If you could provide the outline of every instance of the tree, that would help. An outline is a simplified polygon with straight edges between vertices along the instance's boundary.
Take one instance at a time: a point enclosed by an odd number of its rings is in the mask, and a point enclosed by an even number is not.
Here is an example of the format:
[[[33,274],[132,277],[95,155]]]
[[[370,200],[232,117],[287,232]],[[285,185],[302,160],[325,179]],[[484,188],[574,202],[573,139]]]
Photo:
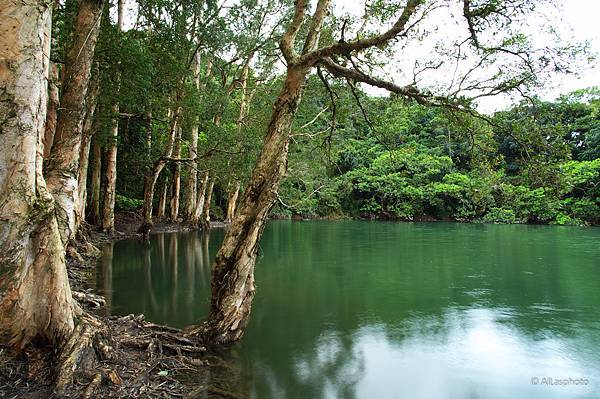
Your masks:
[[[119,127],[119,117],[120,105],[116,101],[111,108],[113,114],[111,119],[110,134],[110,140],[107,151],[106,161],[105,179],[106,183],[104,193],[104,203],[102,215],[102,229],[107,232],[112,233],[114,229],[114,212],[116,193],[117,171],[117,142]],[[124,19],[125,7],[124,0],[118,0],[117,5],[117,30],[121,33],[124,29]],[[116,76],[116,86],[117,96],[120,89],[120,84],[121,76],[119,70]]]
[[[74,21],[74,30],[72,42],[66,55],[61,88],[60,100],[61,106],[58,110],[55,137],[49,158],[45,167],[44,175],[48,186],[56,202],[58,223],[64,245],[74,238],[77,228],[79,215],[77,211],[79,202],[78,171],[83,128],[86,112],[86,97],[88,90],[95,47],[99,31],[97,20],[101,17],[103,2],[91,1],[86,1],[81,3]]]
[[[174,220],[179,213],[179,175],[180,165],[184,163],[189,176],[185,176],[184,189],[193,188],[195,177],[189,172],[197,170],[197,150],[183,140],[185,126],[196,124],[197,108],[190,112],[189,103],[197,104],[197,98],[203,85],[196,85],[196,78],[200,78],[201,65],[194,65],[201,60],[200,54],[204,47],[211,47],[214,41],[219,39],[221,35],[211,35],[209,31],[220,31],[221,15],[221,7],[212,2],[201,3],[183,0],[178,2],[165,4],[148,1],[141,1],[140,14],[148,29],[147,44],[154,57],[154,71],[152,79],[153,102],[148,106],[152,111],[152,146],[149,150],[148,164],[144,179],[144,191],[143,222],[139,229],[141,233],[148,234],[152,227],[154,196],[155,188],[160,175],[168,164],[174,164],[175,173],[171,180],[174,188],[173,195],[170,199],[172,213],[170,217]],[[181,151],[187,144],[190,157],[181,158]],[[184,216],[189,216],[189,202],[186,196]],[[206,69],[210,69],[211,59],[206,56]],[[192,131],[192,136],[197,134],[196,127]]]
[[[254,293],[254,268],[260,239],[270,210],[276,202],[278,186],[285,173],[290,131],[300,102],[304,83],[312,68],[326,69],[332,77],[345,79],[352,84],[360,82],[388,90],[403,98],[421,103],[469,112],[472,100],[526,87],[536,82],[541,73],[549,69],[548,53],[552,51],[553,69],[566,69],[555,49],[534,54],[523,35],[513,35],[512,29],[522,13],[533,6],[535,2],[526,0],[516,2],[507,8],[503,2],[466,0],[440,4],[432,1],[409,0],[403,5],[385,2],[367,11],[365,23],[358,26],[347,20],[343,21],[338,35],[334,36],[332,30],[323,28],[330,6],[331,0],[319,0],[312,17],[305,21],[308,5],[305,0],[295,0],[293,16],[279,44],[286,63],[286,74],[282,89],[275,103],[261,151],[240,203],[239,210],[226,233],[213,267],[212,280],[211,312],[207,320],[189,332],[211,342],[220,343],[235,341],[241,337],[248,322]],[[469,46],[475,63],[469,68],[456,68],[463,75],[452,82],[449,89],[437,93],[417,88],[420,73],[435,68],[432,64],[415,64],[414,80],[405,87],[374,76],[360,65],[359,54],[373,54],[393,40],[401,40],[405,45],[426,31],[427,15],[445,6],[451,9],[458,9],[467,29],[467,36],[450,46],[455,46],[458,56],[454,55],[457,64],[463,61],[463,47]],[[386,20],[392,16],[396,18],[392,26],[382,33],[364,33],[364,26],[368,25],[368,17]],[[502,65],[503,56],[512,67],[505,73],[483,78],[477,75],[482,66]],[[296,41],[301,31],[305,34],[304,44],[298,54]],[[481,32],[497,30],[493,38],[481,38]],[[336,19],[332,17],[328,26],[336,26]],[[355,35],[356,39],[346,40],[350,35]]]
[[[42,174],[42,161],[50,37],[51,11],[48,1],[15,2],[10,0],[1,0],[0,5],[0,32],[9,46],[2,49],[0,89],[7,96],[0,109],[2,123],[1,152],[3,169],[0,175],[0,217],[3,221],[0,238],[0,263],[3,267],[0,282],[0,337],[18,349],[22,349],[36,337],[62,347],[75,329],[74,321],[79,313],[71,295],[65,261],[65,247],[74,233],[77,199],[77,173],[84,109],[84,103],[98,30],[97,21],[102,12],[103,1],[83,0],[79,5],[72,42],[66,57],[61,101],[63,110],[58,113],[57,132],[59,139],[52,147],[46,179]]]

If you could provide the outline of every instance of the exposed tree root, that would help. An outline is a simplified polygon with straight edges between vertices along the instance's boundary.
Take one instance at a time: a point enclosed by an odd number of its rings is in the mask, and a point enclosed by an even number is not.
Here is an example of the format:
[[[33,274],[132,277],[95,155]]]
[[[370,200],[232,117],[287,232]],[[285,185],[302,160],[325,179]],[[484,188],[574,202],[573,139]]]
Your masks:
[[[58,366],[55,377],[54,394],[60,397],[79,397],[88,398],[102,396],[97,393],[107,389],[113,393],[117,391],[116,397],[161,397],[167,394],[174,397],[182,396],[191,390],[175,378],[181,372],[200,374],[202,369],[209,366],[209,362],[198,357],[203,355],[206,349],[187,338],[177,329],[145,322],[143,316],[110,317],[103,321],[85,313],[68,341],[62,350],[56,362]],[[205,393],[216,388],[206,385]]]
[[[84,399],[88,399],[92,397],[95,393],[95,392],[102,381],[102,374],[100,373],[96,373],[94,377],[90,383],[85,390],[83,395],[82,398]]]
[[[106,305],[106,300],[101,296],[91,293],[82,292],[78,291],[73,291],[72,294],[73,298],[77,300],[80,304],[87,304],[94,308],[98,308]]]
[[[84,316],[77,326],[66,344],[62,349],[61,353],[58,359],[58,367],[55,385],[55,389],[56,393],[62,396],[67,396],[70,387],[73,383],[73,375],[78,369],[85,370],[91,370],[95,365],[97,357],[94,347],[94,342],[103,328],[102,323],[95,319],[89,316]]]
[[[173,329],[144,322],[142,317],[111,317],[100,320],[86,314],[57,358],[53,358],[47,348],[27,350],[26,358],[17,359],[9,355],[0,347],[0,392],[7,397],[56,398],[148,398],[245,397],[248,395],[239,392],[242,387],[235,367],[219,356],[205,353],[204,348],[187,339]],[[55,384],[50,385],[53,375]]]

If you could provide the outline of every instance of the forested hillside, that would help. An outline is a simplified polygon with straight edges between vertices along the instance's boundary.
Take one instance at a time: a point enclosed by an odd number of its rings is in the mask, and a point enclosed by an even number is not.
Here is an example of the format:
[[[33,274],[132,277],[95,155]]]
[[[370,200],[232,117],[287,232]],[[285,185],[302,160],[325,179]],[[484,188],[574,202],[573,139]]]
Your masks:
[[[348,86],[336,86],[336,117],[333,123],[329,94],[316,77],[309,80],[307,99],[301,105],[292,133],[288,170],[280,188],[278,201],[272,213],[274,218],[357,218],[399,220],[449,220],[500,223],[534,223],[570,225],[598,224],[600,218],[600,91],[593,89],[567,94],[552,102],[533,98],[493,115],[456,113],[442,108],[405,102],[393,97],[374,97],[355,90],[355,98]],[[276,84],[277,78],[264,87],[256,83],[249,106],[253,114],[239,125],[237,113],[243,93],[233,92],[228,99],[215,76],[208,81],[200,109],[205,109],[226,98],[220,106],[224,109],[221,126],[214,125],[210,112],[204,116],[199,138],[200,158],[203,166],[215,182],[211,215],[214,220],[226,220],[229,200],[243,188],[260,147],[260,135],[268,122],[268,108],[275,94],[268,89]],[[117,211],[139,212],[143,205],[144,183],[137,177],[150,165],[145,150],[148,129],[141,119],[126,118],[119,142]],[[178,170],[176,165],[165,171],[159,198],[154,200],[162,218],[168,214],[168,197],[173,194],[172,180]],[[186,147],[192,138],[183,133],[182,142]],[[180,178],[187,179],[190,169],[185,169]]]
[[[553,102],[532,99],[492,116],[478,115],[460,115],[443,109],[404,103],[397,100],[367,97],[362,100],[367,116],[349,102],[346,116],[338,121],[334,133],[327,131],[327,120],[322,118],[293,141],[289,171],[280,191],[281,200],[275,213],[282,216],[299,215],[306,217],[350,217],[413,220],[438,220],[479,221],[501,223],[598,224],[600,215],[600,123],[598,90],[589,90],[566,95]],[[320,131],[320,139],[311,141],[302,138]],[[311,113],[316,114],[320,108],[316,105]]]

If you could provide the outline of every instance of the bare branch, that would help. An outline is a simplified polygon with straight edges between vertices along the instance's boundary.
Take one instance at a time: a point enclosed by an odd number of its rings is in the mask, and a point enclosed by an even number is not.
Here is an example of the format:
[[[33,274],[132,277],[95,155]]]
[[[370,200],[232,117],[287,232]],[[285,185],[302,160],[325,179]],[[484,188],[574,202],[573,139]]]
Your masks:
[[[329,108],[329,106],[327,106],[320,111],[319,111],[315,117],[310,121],[301,126],[299,129],[304,129],[309,126],[316,122],[321,115],[326,112]]]
[[[358,70],[344,67],[336,63],[330,58],[325,58],[320,63],[333,75],[337,77],[342,77],[368,84],[372,86],[379,87],[400,95],[414,100],[421,104],[432,105],[436,101],[447,103],[449,103],[448,98],[437,96],[430,96],[420,92],[413,86],[399,86],[391,82],[385,81],[368,75]]]

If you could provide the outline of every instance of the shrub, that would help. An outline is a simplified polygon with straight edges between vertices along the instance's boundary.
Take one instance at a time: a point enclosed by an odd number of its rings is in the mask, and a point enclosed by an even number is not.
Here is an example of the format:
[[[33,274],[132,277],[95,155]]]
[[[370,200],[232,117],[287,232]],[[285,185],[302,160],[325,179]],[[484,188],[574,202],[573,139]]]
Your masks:
[[[129,198],[125,196],[117,194],[115,200],[115,210],[125,212],[134,212],[140,209],[143,205],[144,201],[137,199]]]
[[[489,212],[482,218],[483,222],[488,223],[506,223],[510,224],[519,223],[516,216],[514,210],[494,207],[489,210]]]

